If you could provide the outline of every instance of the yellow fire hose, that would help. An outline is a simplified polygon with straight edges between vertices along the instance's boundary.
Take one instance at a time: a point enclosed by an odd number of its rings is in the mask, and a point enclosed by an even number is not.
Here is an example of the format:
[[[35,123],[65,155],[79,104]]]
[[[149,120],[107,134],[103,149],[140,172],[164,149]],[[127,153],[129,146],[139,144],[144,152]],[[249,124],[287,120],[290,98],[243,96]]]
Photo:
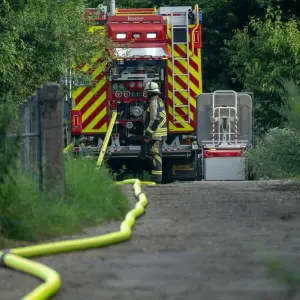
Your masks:
[[[75,143],[71,143],[65,147],[63,151],[64,154],[68,153],[72,148],[73,150],[74,144]]]
[[[149,182],[142,182],[137,179],[129,179],[121,182],[117,182],[117,184],[133,184],[134,196],[139,200],[133,209],[127,213],[125,218],[120,227],[120,231],[114,232],[99,236],[80,239],[70,240],[25,247],[14,248],[7,251],[0,252],[0,259],[3,265],[8,267],[34,276],[44,280],[44,283],[40,285],[24,297],[21,300],[32,300],[47,299],[58,291],[61,285],[60,275],[54,270],[37,262],[26,259],[27,258],[71,251],[75,251],[110,245],[128,240],[131,236],[131,229],[135,223],[137,217],[143,214],[145,208],[148,202],[146,195],[142,192],[141,185],[155,185],[155,183]]]

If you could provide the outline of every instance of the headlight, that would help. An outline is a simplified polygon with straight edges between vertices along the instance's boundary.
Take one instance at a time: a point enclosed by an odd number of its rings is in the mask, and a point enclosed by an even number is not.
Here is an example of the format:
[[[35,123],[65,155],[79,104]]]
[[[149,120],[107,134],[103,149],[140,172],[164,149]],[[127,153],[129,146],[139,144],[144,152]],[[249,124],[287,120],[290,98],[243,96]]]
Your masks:
[[[126,34],[124,33],[117,33],[116,36],[117,39],[125,39],[126,38]]]
[[[147,33],[147,38],[156,38],[156,33]]]

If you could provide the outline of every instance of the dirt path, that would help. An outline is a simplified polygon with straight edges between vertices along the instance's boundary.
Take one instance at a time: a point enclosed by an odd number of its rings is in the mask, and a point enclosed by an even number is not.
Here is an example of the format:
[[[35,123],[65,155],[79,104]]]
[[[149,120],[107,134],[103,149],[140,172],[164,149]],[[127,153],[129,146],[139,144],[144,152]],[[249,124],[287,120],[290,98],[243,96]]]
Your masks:
[[[196,182],[144,188],[150,202],[146,210],[146,214],[138,220],[133,232],[133,238],[128,242],[110,247],[75,253],[44,257],[37,260],[51,266],[61,274],[63,284],[59,294],[53,299],[60,300],[94,299],[109,300],[161,299],[176,300],[197,300],[201,299],[218,300],[240,299],[247,300],[273,299],[278,300],[288,299],[285,287],[276,281],[266,280],[264,262],[269,257],[279,257],[293,262],[300,268],[300,191],[280,191],[273,188],[269,190],[259,188],[255,182],[237,183],[214,183]],[[37,285],[38,281],[28,276],[5,269],[0,269],[0,300],[19,299]],[[95,228],[87,230],[86,235],[95,235],[119,229],[119,223],[113,223],[103,228]],[[131,195],[131,186],[127,190]]]

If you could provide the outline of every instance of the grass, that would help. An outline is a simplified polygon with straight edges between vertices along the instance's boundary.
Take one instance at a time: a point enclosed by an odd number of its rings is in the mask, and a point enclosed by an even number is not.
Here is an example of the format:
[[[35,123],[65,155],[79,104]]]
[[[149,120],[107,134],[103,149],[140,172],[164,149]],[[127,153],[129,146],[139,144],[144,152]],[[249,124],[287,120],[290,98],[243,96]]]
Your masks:
[[[273,278],[286,285],[291,296],[298,295],[298,294],[300,290],[300,273],[298,269],[297,271],[297,268],[291,264],[284,263],[279,259],[274,259],[266,262],[267,270],[267,274],[269,278]]]
[[[61,200],[47,193],[39,193],[36,179],[29,178],[20,173],[14,175],[15,183],[8,179],[0,186],[0,243],[2,246],[7,239],[20,241],[35,242],[40,241],[62,235],[78,232],[84,227],[96,225],[108,220],[119,220],[123,218],[128,210],[128,202],[120,187],[116,185],[110,177],[108,171],[104,168],[97,171],[94,162],[82,159],[76,160],[66,160],[65,176],[66,174],[66,188],[65,199]]]

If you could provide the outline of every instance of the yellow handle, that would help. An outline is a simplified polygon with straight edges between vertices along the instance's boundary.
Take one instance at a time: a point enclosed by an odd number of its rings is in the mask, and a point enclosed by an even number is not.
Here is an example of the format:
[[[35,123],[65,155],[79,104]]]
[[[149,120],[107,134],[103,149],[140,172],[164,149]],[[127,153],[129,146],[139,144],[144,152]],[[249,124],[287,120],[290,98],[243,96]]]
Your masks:
[[[192,31],[192,54],[191,56],[195,55],[194,54],[194,35],[195,31],[199,24],[199,9],[198,4],[195,5],[196,19],[196,24]]]
[[[115,111],[113,111],[112,115],[107,132],[105,136],[105,138],[103,144],[101,148],[97,162],[97,166],[101,166],[102,162],[106,152],[109,140],[110,139],[113,128],[114,125],[116,120],[117,114],[117,112]]]

